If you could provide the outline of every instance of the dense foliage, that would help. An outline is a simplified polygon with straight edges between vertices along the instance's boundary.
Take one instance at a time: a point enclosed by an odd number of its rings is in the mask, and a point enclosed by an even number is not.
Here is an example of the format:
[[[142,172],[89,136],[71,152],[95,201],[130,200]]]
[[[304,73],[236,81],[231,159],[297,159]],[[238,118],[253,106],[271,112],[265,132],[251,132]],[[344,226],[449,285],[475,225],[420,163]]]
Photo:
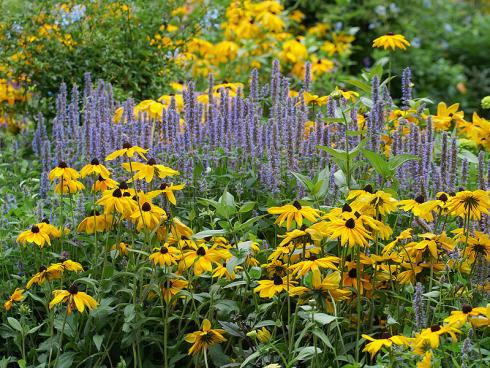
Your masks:
[[[388,6],[369,0],[362,9],[349,1],[336,1],[327,12],[313,13],[306,3],[252,2],[167,2],[162,22],[157,2],[78,2],[62,3],[51,1],[28,5],[20,14],[5,13],[9,28],[24,18],[16,41],[3,37],[2,44],[11,46],[37,28],[47,29],[21,48],[32,57],[16,59],[7,53],[2,101],[7,112],[0,130],[0,270],[1,326],[0,367],[323,367],[484,367],[490,364],[490,123],[486,118],[490,100],[472,89],[463,112],[449,88],[478,75],[462,67],[463,56],[484,61],[485,53],[468,51],[478,44],[459,42],[461,58],[442,61],[456,74],[440,82],[447,96],[428,95],[431,75],[437,81],[444,66],[427,62],[427,49],[440,56],[447,51],[435,46],[437,34],[426,35],[432,46],[418,48],[410,25],[434,26],[435,18],[453,15],[431,13],[438,1],[426,1],[414,11],[401,3]],[[374,26],[356,28],[355,22],[368,13]],[[462,13],[469,5],[448,3],[443,8]],[[387,24],[407,31],[405,35],[385,31]],[[27,66],[46,62],[45,74]],[[86,67],[66,62],[72,58],[86,59]],[[479,24],[487,15],[479,14],[469,21]],[[135,46],[134,62],[124,60]],[[125,48],[129,34],[139,39]],[[361,67],[359,56],[372,58]],[[26,106],[38,115],[24,115]],[[407,11],[405,18],[388,15]]]

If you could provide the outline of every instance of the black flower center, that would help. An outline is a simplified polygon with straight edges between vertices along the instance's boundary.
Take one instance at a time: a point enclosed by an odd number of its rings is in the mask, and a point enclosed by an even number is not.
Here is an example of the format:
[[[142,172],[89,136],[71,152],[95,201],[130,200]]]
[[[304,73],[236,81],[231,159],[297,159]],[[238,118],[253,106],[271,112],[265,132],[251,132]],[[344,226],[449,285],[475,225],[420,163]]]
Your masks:
[[[61,161],[60,161],[58,165],[59,168],[66,168],[69,166],[65,163],[67,162]]]
[[[98,181],[102,182],[106,180],[100,175],[98,177]]]
[[[205,248],[201,247],[199,247],[196,252],[198,256],[204,256],[206,255],[206,251]]]
[[[41,265],[38,272],[43,272],[47,270],[47,268],[46,267],[42,265],[42,267]]]
[[[73,295],[78,293],[78,287],[74,284],[72,284],[69,288],[69,290],[68,288],[69,293]]]
[[[468,304],[464,304],[462,308],[462,312],[465,314],[467,314],[471,312],[473,308]]]
[[[359,218],[361,215],[357,210],[354,214],[356,217],[357,218]]]
[[[168,186],[169,185],[165,183],[161,183],[163,184],[160,184],[160,190],[165,190]]]
[[[128,192],[124,192],[123,195],[125,197],[129,197],[132,195]]]
[[[125,190],[129,189],[129,188],[128,184],[124,181],[122,181],[118,186],[120,189]]]
[[[421,195],[420,195],[416,197],[415,200],[417,203],[421,204],[425,202],[424,197]]]
[[[393,32],[389,32],[385,35],[390,36],[394,36],[394,33]]]
[[[91,161],[91,165],[99,165],[100,163],[98,159],[96,158],[95,158]]]
[[[133,146],[128,142],[124,142],[122,147],[124,148],[122,149],[129,149]]]
[[[276,275],[278,274],[274,275],[273,279],[274,285],[282,285],[283,283],[283,282],[282,278],[278,275]]]
[[[93,211],[90,211],[89,215],[92,216],[99,216],[100,214],[100,212],[96,210],[91,210]]]
[[[154,158],[150,158],[147,162],[148,165],[154,165],[156,164],[156,160]]]
[[[50,224],[50,221],[46,218],[44,218],[40,221],[43,223]]]
[[[301,210],[302,208],[301,204],[297,201],[295,201],[294,200],[293,205],[296,209]]]
[[[355,268],[351,269],[348,273],[348,276],[353,279],[354,278],[358,277],[357,276],[357,270]]]
[[[163,245],[160,249],[160,253],[163,254],[167,254],[168,252],[168,248],[164,246]]]
[[[438,199],[444,202],[446,202],[448,199],[447,195],[444,193],[442,193],[439,197]]]
[[[392,337],[392,336],[389,332],[385,332],[381,334],[381,338],[384,339],[388,339]]]
[[[114,190],[112,194],[113,197],[120,198],[122,197],[122,193],[120,189],[118,188]]]
[[[352,212],[352,210],[351,206],[347,203],[345,203],[342,208],[342,212]]]
[[[371,184],[369,184],[365,186],[363,190],[367,192],[372,194],[373,192],[373,188]]]
[[[142,210],[146,212],[150,211],[151,209],[151,205],[147,202],[145,202],[142,206]]]
[[[433,325],[430,327],[431,331],[432,332],[436,332],[440,330],[441,330],[441,326],[436,324],[437,325]]]
[[[355,223],[354,219],[351,218],[346,221],[345,226],[350,229],[354,229],[355,227]]]
[[[39,231],[40,231],[38,226],[35,225],[31,227],[31,232],[34,233],[39,233]]]

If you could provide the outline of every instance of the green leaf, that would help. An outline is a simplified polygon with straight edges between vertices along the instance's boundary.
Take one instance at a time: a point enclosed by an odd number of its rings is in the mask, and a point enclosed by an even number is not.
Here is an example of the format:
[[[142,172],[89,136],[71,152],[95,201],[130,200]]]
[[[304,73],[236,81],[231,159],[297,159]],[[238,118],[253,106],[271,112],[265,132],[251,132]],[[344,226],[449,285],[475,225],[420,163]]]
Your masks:
[[[27,366],[27,364],[25,360],[23,359],[21,359],[17,362],[19,366],[19,368],[26,368]]]
[[[390,170],[395,170],[406,162],[413,160],[420,160],[420,157],[416,155],[408,154],[402,154],[391,157],[388,162]]]
[[[245,213],[250,211],[255,207],[256,203],[255,201],[250,201],[246,202],[240,207],[239,212],[241,213]]]
[[[196,239],[202,239],[218,235],[224,235],[226,232],[223,230],[206,230],[202,231],[193,235],[193,238]]]
[[[311,359],[315,356],[322,353],[322,351],[319,347],[315,348],[314,346],[308,346],[306,347],[302,347],[299,353],[294,360],[302,361],[306,361]]]
[[[370,93],[371,91],[371,87],[369,84],[356,79],[348,78],[342,79],[342,81],[348,84],[350,84],[357,87],[363,91],[367,93]]]
[[[102,335],[94,335],[93,337],[93,341],[98,351],[100,351],[101,346],[104,339],[104,336]]]
[[[7,317],[7,320],[10,326],[15,330],[19,332],[23,333],[23,329],[19,321],[12,317]]]

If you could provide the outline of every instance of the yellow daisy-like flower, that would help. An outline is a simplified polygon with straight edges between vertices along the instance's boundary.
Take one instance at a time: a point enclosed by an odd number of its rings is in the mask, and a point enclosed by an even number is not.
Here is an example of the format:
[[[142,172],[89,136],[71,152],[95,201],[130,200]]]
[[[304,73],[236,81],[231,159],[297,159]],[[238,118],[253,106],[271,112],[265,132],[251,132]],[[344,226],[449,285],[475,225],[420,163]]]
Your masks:
[[[137,154],[142,158],[146,160],[144,154],[148,153],[148,149],[145,149],[138,146],[132,146],[129,142],[125,142],[120,150],[117,150],[108,155],[105,160],[110,161],[122,156],[127,156],[125,157],[131,158],[136,154]]]
[[[148,257],[155,265],[164,266],[168,266],[175,265],[180,258],[181,254],[177,248],[171,246],[165,245],[158,248],[154,248],[154,252]]]
[[[79,181],[66,179],[63,177],[61,181],[55,187],[55,193],[62,195],[65,194],[74,194],[81,191],[81,190],[85,189],[85,186]]]
[[[364,227],[361,221],[352,217],[347,219],[339,219],[331,221],[328,225],[328,229],[330,233],[330,238],[331,240],[340,238],[341,242],[341,245],[345,245],[347,243],[350,248],[357,245],[362,246],[368,246],[368,239],[372,239],[368,232]]]
[[[160,286],[162,293],[164,299],[166,303],[170,303],[172,299],[188,286],[188,282],[187,281],[182,279],[175,278],[173,279],[167,279],[164,283],[160,284]]]
[[[48,219],[44,218],[41,222],[36,224],[36,225],[40,230],[42,232],[46,233],[51,239],[56,238],[60,238],[61,234],[61,230],[56,227],[50,224]]]
[[[458,328],[462,327],[466,322],[470,322],[474,327],[480,327],[478,326],[489,324],[489,319],[485,317],[487,312],[487,308],[483,307],[477,307],[473,308],[470,304],[464,304],[460,310],[456,311],[452,311],[450,316],[449,316],[443,321]]]
[[[335,263],[339,263],[340,260],[339,257],[332,256],[328,256],[320,258],[316,258],[313,254],[309,259],[302,261],[290,266],[290,271],[291,269],[293,275],[296,274],[296,277],[300,278],[304,276],[309,272],[319,275],[320,273],[320,269],[330,269],[337,270]]]
[[[179,171],[170,168],[163,165],[157,164],[155,158],[150,158],[146,163],[134,162],[131,163],[127,162],[122,164],[123,168],[130,172],[135,173],[131,180],[139,180],[143,179],[148,183],[152,181],[155,175],[162,179],[170,176],[174,176],[179,175]]]
[[[89,175],[94,175],[94,174],[98,175],[103,178],[106,179],[110,177],[110,173],[109,171],[104,165],[100,164],[99,160],[97,159],[93,159],[90,164],[85,165],[80,171],[80,176],[83,178]]]
[[[315,222],[320,216],[319,211],[309,206],[303,206],[296,200],[292,205],[288,204],[280,207],[272,207],[268,209],[268,213],[274,215],[279,215],[275,222],[277,224],[280,226],[286,221],[286,226],[287,230],[292,229],[293,220],[295,222],[297,228],[301,228],[303,224],[303,217],[311,222]]]
[[[452,324],[448,324],[443,326],[438,325],[434,325],[428,328],[424,329],[414,337],[412,344],[413,351],[419,355],[423,355],[430,349],[434,350],[438,348],[440,344],[440,337],[445,334],[449,334],[452,338],[453,342],[457,340],[456,334],[461,332]]]
[[[167,200],[175,206],[176,204],[176,200],[175,196],[174,191],[176,191],[184,189],[185,185],[186,184],[181,184],[177,185],[162,183],[159,190],[156,190],[148,193],[148,195],[153,196],[155,196],[161,194],[165,194]]]
[[[459,103],[451,104],[453,105],[448,106],[443,102],[439,102],[437,108],[436,115],[432,115],[432,119],[434,126],[435,130],[446,130],[450,128],[453,122],[459,123],[463,121],[464,115],[464,111],[459,111]]]
[[[479,190],[473,191],[463,191],[456,193],[455,197],[449,198],[448,205],[448,212],[464,218],[468,215],[470,220],[481,220],[481,213],[489,214],[490,204],[490,196],[489,191]]]
[[[45,244],[51,245],[49,234],[36,225],[34,225],[30,229],[23,232],[17,237],[16,242],[22,244],[29,243],[33,243],[37,245],[41,248],[43,248]]]
[[[187,268],[193,267],[194,273],[197,277],[198,276],[205,272],[212,272],[212,265],[221,263],[224,260],[229,256],[229,252],[225,250],[219,250],[212,248],[207,247],[205,244],[198,245],[196,244],[192,244],[192,249],[185,252],[184,256],[180,262],[179,267],[180,270],[189,269]]]
[[[113,216],[110,214],[104,214],[100,215],[98,211],[94,211],[92,215],[88,216],[81,221],[76,230],[80,232],[85,232],[88,234],[92,234],[95,232],[104,232],[108,230],[112,227]]]
[[[388,333],[384,333],[381,339],[375,339],[368,335],[362,333],[362,338],[366,339],[366,340],[370,341],[363,350],[363,352],[369,352],[371,355],[371,359],[374,359],[374,357],[378,352],[378,351],[384,347],[391,348],[392,344],[399,345],[408,345],[409,339],[403,336],[399,335],[392,336]]]
[[[52,181],[57,178],[62,178],[66,180],[73,180],[77,179],[81,176],[80,175],[77,171],[72,168],[68,167],[68,166],[65,162],[61,161],[56,168],[52,169],[47,177]]]
[[[410,42],[406,40],[406,38],[400,34],[388,33],[384,35],[377,38],[373,41],[373,47],[376,48],[392,49],[392,50],[399,49],[405,50],[409,45],[410,47]]]
[[[141,210],[139,209],[135,210],[133,214],[129,217],[136,223],[137,230],[140,231],[144,228],[152,230],[153,229],[160,225],[162,221],[166,219],[166,212],[159,207],[148,202],[144,202],[141,206]]]
[[[418,196],[414,199],[404,200],[399,201],[398,206],[403,210],[412,212],[416,216],[426,221],[431,222],[434,220],[432,212],[438,205],[438,201],[434,200],[425,202],[423,196]]]
[[[23,295],[24,289],[16,288],[14,292],[4,304],[4,309],[7,311],[11,310],[12,306],[13,306],[14,302],[18,302],[22,301],[24,297]]]
[[[85,308],[92,310],[97,307],[97,303],[95,299],[89,295],[84,292],[79,291],[77,285],[73,285],[67,290],[54,290],[53,293],[54,297],[49,304],[49,309],[51,309],[56,305],[62,303],[66,303],[68,310],[68,314],[71,314],[72,310],[76,308],[80,313],[84,312]]]
[[[202,324],[201,330],[196,331],[192,333],[188,334],[184,338],[186,342],[193,344],[188,351],[188,355],[196,355],[201,352],[208,349],[211,346],[226,341],[226,339],[223,335],[225,331],[222,329],[211,329],[211,322],[207,319],[205,319]]]
[[[120,188],[117,188],[113,190],[108,190],[104,192],[103,196],[95,203],[104,207],[104,214],[111,214],[115,210],[124,216],[126,216],[133,213],[134,206],[129,197],[124,196]]]
[[[129,250],[130,246],[127,244],[123,242],[118,243],[120,244],[114,244],[111,248],[112,251],[115,251],[119,254],[117,255],[122,255],[126,256],[129,254]]]
[[[46,268],[45,266],[41,266],[38,272],[31,277],[26,286],[26,289],[30,289],[34,285],[42,285],[46,280],[50,281],[54,279],[60,279],[64,271],[64,266],[60,263],[54,264]]]
[[[114,180],[110,178],[103,178],[100,174],[98,178],[92,186],[91,190],[93,191],[91,192],[103,192],[109,189],[113,189],[117,187],[118,183]]]
[[[261,298],[271,298],[277,294],[288,290],[291,286],[295,284],[295,282],[288,280],[288,276],[281,277],[276,274],[272,280],[262,280],[258,281],[259,286],[255,287],[254,291],[258,293]]]

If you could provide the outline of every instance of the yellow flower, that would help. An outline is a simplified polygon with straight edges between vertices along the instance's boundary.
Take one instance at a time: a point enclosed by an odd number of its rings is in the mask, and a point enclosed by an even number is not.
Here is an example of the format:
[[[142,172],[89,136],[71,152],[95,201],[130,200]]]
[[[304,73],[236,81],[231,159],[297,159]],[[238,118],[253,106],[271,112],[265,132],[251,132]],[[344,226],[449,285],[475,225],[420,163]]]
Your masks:
[[[291,230],[292,226],[294,220],[297,228],[301,228],[303,224],[303,217],[312,222],[315,222],[320,216],[319,211],[308,206],[303,206],[296,200],[292,205],[288,204],[281,207],[272,207],[268,209],[268,213],[274,215],[279,215],[275,222],[277,224],[280,226],[286,221],[286,226],[287,230]]]
[[[135,210],[130,217],[136,224],[137,231],[141,231],[142,228],[153,230],[154,229],[161,224],[161,222],[167,218],[165,211],[159,207],[148,202],[144,202],[141,206],[141,210],[139,209]]]
[[[260,298],[271,298],[275,295],[284,291],[288,290],[291,286],[295,284],[295,282],[288,280],[288,276],[281,277],[276,274],[272,280],[262,280],[258,281],[259,286],[255,287],[254,291],[259,293]]]
[[[329,223],[327,228],[330,233],[330,239],[336,239],[340,238],[341,245],[345,245],[347,243],[350,248],[357,245],[362,246],[368,246],[368,239],[371,239],[371,237],[359,219],[351,218],[345,219],[340,219],[334,220]]]
[[[462,327],[466,322],[470,322],[473,327],[478,327],[489,324],[489,320],[490,319],[486,318],[487,308],[483,307],[476,307],[474,308],[470,305],[464,304],[461,310],[451,312],[451,315],[444,319],[444,322],[446,322],[450,325],[453,325],[458,328]]]
[[[123,196],[121,189],[117,188],[113,190],[108,190],[104,192],[103,196],[95,203],[104,207],[104,214],[111,214],[115,210],[124,216],[128,216],[129,214],[133,213],[134,205],[130,202],[131,200],[129,197]]]
[[[79,178],[80,176],[78,172],[72,168],[68,167],[68,166],[65,162],[61,161],[56,168],[52,169],[48,176],[49,180],[53,181],[56,178],[62,178],[66,180],[74,180]]]
[[[81,221],[76,230],[80,232],[85,232],[88,234],[92,234],[95,232],[104,232],[108,230],[112,227],[113,217],[111,214],[104,214],[100,215],[98,211],[94,211],[92,215],[88,216]]]
[[[168,201],[174,205],[176,205],[176,200],[175,196],[174,191],[176,191],[184,189],[185,185],[186,184],[181,184],[177,185],[162,183],[160,186],[159,190],[156,190],[148,193],[148,195],[153,196],[155,196],[161,194],[165,194],[166,197]]]
[[[308,92],[304,92],[304,100],[307,105],[317,106],[321,106],[327,104],[329,97],[330,96],[320,96],[312,94]]]
[[[188,355],[195,355],[207,349],[211,346],[226,341],[226,339],[223,335],[225,331],[222,329],[211,329],[211,322],[207,319],[205,319],[202,324],[202,329],[186,335],[184,339],[187,342],[193,344],[188,351]]]
[[[445,334],[448,334],[452,337],[453,341],[457,341],[456,333],[461,332],[455,328],[452,324],[442,326],[438,325],[434,325],[428,328],[424,329],[414,337],[412,345],[414,352],[419,355],[423,355],[424,354],[431,349],[433,350],[438,348],[440,344],[440,337]]]
[[[296,277],[300,278],[304,276],[309,272],[319,275],[321,268],[326,269],[330,269],[337,270],[335,263],[339,263],[340,259],[334,256],[328,256],[320,258],[316,258],[313,254],[309,259],[302,261],[290,266],[290,270],[292,271],[292,275],[296,274]]]
[[[30,289],[34,284],[38,285],[42,285],[46,280],[50,281],[54,279],[60,279],[64,271],[64,266],[60,263],[54,264],[46,268],[45,266],[41,266],[38,273],[34,274],[28,282],[25,289]]]
[[[93,159],[90,164],[85,165],[80,171],[80,175],[83,179],[86,176],[96,174],[102,177],[103,178],[108,178],[110,177],[110,173],[108,169],[97,160],[99,159]]]
[[[269,331],[266,327],[262,327],[261,329],[257,330],[257,339],[262,343],[267,343],[271,338],[272,337],[270,332]]]
[[[307,48],[301,43],[301,39],[297,38],[299,39],[294,39],[286,41],[283,43],[281,52],[280,57],[283,61],[288,62],[293,64],[302,61],[306,60],[308,53]]]
[[[14,292],[4,304],[4,308],[7,312],[8,311],[12,308],[14,302],[18,302],[22,301],[24,297],[23,295],[24,289],[16,288]]]
[[[424,357],[421,361],[417,362],[416,368],[431,368],[432,366],[432,361],[431,363],[432,357],[432,351],[428,350],[430,351],[426,351]]]
[[[61,264],[64,269],[73,272],[82,272],[83,270],[83,268],[81,264],[77,262],[71,260],[67,260],[61,263]]]
[[[117,187],[118,183],[114,180],[109,178],[103,178],[100,174],[98,178],[95,182],[92,187],[92,192],[103,192],[109,189],[113,189],[113,188]]]
[[[168,303],[177,295],[184,289],[188,287],[188,282],[182,279],[179,279],[176,278],[172,279],[168,279],[162,284],[160,286],[165,302]]]
[[[399,335],[392,336],[388,333],[384,333],[381,339],[376,339],[366,334],[362,334],[362,338],[366,339],[366,340],[370,341],[363,350],[363,352],[369,352],[371,355],[372,360],[377,353],[377,352],[384,347],[391,348],[392,344],[399,345],[408,345],[409,341],[406,337]]]
[[[398,206],[402,208],[402,210],[412,212],[416,216],[421,218],[426,221],[432,222],[434,220],[432,212],[438,205],[438,200],[429,201],[425,202],[423,196],[418,196],[414,199],[404,200],[398,201]]]
[[[45,244],[51,245],[49,234],[44,231],[43,232],[43,228],[35,225],[30,229],[23,232],[17,237],[16,242],[22,244],[29,243],[33,243],[37,245],[41,248],[43,248]]]
[[[454,197],[450,198],[448,204],[448,212],[464,218],[467,216],[471,219],[481,220],[481,213],[489,214],[490,204],[490,191],[476,190],[474,191],[462,191],[457,193]]]
[[[399,34],[388,33],[384,35],[377,38],[373,41],[373,48],[379,48],[383,47],[385,50],[389,48],[393,50],[397,49],[397,48],[405,50],[407,46],[410,46],[410,44],[403,35]]]
[[[198,245],[194,243],[190,246],[193,248],[189,250],[184,253],[184,256],[180,262],[179,266],[179,270],[183,270],[192,267],[196,276],[198,276],[205,272],[212,272],[212,267],[213,263],[218,264],[228,257],[229,252],[224,250],[219,250],[212,248],[207,247],[205,244]]]
[[[156,163],[155,159],[151,158],[145,163],[135,162],[130,163],[128,162],[122,164],[123,168],[130,172],[135,173],[131,180],[138,180],[143,179],[148,183],[152,181],[155,174],[161,178],[165,178],[171,176],[179,175],[178,171],[162,165]]]
[[[154,252],[148,258],[156,265],[160,265],[161,267],[175,265],[180,258],[180,251],[176,248],[171,246],[165,245],[158,248],[154,248]]]
[[[439,102],[437,109],[436,115],[432,115],[432,120],[434,124],[434,128],[437,130],[446,130],[450,128],[452,122],[459,122],[463,121],[464,113],[463,111],[459,111],[459,103],[452,104],[448,107],[444,102]]]
[[[127,256],[129,253],[128,248],[130,248],[131,247],[127,244],[123,242],[118,243],[120,244],[114,244],[111,248],[111,250],[116,251],[117,251],[118,254],[121,255]]]
[[[120,150],[117,150],[108,155],[105,160],[110,161],[122,156],[127,156],[125,157],[131,158],[136,154],[138,154],[141,158],[146,159],[144,155],[149,150],[136,146],[132,146],[129,142],[125,142]]]
[[[85,187],[81,182],[80,182],[76,180],[72,180],[66,179],[63,177],[60,183],[58,183],[55,187],[55,193],[63,195],[64,194],[74,194],[86,188]]]
[[[44,219],[40,222],[35,225],[41,230],[39,231],[46,233],[51,239],[55,238],[59,238],[61,235],[61,230],[56,227],[50,224],[48,219]]]
[[[60,303],[67,303],[68,313],[70,315],[72,311],[75,307],[80,313],[83,313],[86,307],[90,310],[92,310],[97,307],[97,303],[94,298],[93,298],[84,292],[79,291],[77,286],[73,284],[68,290],[54,290],[53,295],[54,297],[49,304],[49,309],[51,309],[56,305]]]

